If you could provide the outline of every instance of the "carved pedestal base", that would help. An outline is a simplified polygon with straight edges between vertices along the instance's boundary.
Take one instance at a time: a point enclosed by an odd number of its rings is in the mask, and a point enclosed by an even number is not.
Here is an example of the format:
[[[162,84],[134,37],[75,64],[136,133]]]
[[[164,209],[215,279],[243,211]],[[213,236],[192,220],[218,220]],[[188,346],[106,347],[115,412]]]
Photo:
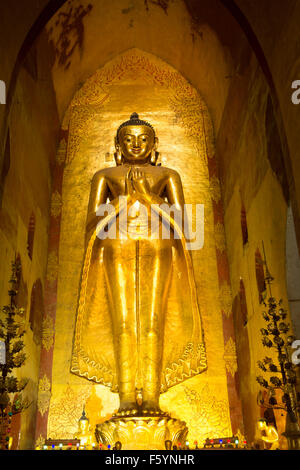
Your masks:
[[[110,444],[112,448],[117,441],[121,441],[123,450],[165,450],[165,440],[171,440],[173,445],[184,444],[186,440],[188,429],[185,422],[166,416],[156,416],[150,415],[148,416],[114,417],[109,420],[97,425],[95,434],[98,442],[102,443],[106,446]]]

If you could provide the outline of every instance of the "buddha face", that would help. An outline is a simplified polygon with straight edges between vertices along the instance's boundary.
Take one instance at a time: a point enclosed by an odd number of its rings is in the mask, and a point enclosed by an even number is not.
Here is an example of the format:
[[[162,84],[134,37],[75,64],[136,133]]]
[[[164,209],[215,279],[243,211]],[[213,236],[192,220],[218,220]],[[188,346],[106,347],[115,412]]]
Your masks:
[[[151,151],[155,148],[157,140],[152,129],[148,126],[137,125],[137,126],[131,125],[133,126],[126,126],[121,129],[119,133],[119,143],[124,160],[130,163],[144,163],[149,160],[151,155]]]

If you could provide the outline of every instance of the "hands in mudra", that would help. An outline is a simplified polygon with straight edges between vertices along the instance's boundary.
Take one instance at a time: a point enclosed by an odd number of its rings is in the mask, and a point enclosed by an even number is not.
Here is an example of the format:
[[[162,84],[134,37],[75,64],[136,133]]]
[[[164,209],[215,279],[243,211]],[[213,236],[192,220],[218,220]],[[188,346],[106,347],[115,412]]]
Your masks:
[[[152,191],[150,191],[150,186],[148,182],[144,172],[139,168],[137,168],[131,167],[126,176],[125,185],[125,190],[126,194],[131,195],[135,194],[136,192],[144,194],[148,194]]]

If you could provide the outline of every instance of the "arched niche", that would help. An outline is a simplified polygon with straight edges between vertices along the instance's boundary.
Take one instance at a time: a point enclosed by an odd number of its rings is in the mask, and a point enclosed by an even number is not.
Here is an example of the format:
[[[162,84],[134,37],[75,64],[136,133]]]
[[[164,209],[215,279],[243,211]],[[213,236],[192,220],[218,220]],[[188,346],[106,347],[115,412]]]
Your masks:
[[[49,21],[46,27],[47,32],[55,53],[56,59],[52,69],[53,83],[56,94],[59,116],[63,116],[75,92],[96,70],[102,67],[114,57],[132,48],[139,48],[160,58],[184,75],[194,87],[200,90],[209,107],[215,128],[219,128],[230,82],[228,78],[232,72],[232,59],[218,37],[218,32],[205,22],[197,26],[183,0],[167,1],[167,11],[160,7],[160,3],[156,4],[142,0],[133,0],[129,6],[127,0],[112,0],[108,2],[101,0],[92,3],[92,8],[89,10],[90,0],[74,1],[65,3]],[[223,6],[218,4],[214,7],[222,16]],[[231,29],[237,28],[229,14],[227,20],[231,21]]]

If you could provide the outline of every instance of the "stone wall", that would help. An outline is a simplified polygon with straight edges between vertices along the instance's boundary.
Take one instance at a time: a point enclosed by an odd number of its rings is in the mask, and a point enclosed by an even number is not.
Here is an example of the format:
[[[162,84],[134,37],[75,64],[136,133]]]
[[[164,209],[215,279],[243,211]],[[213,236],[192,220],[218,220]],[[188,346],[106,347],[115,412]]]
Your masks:
[[[32,447],[34,434],[40,349],[40,341],[34,337],[34,326],[29,320],[31,307],[32,287],[38,279],[43,286],[45,275],[48,246],[48,236],[51,181],[51,162],[55,156],[56,149],[58,122],[54,95],[51,83],[49,55],[44,54],[47,49],[47,38],[42,35],[26,60],[18,79],[15,96],[9,120],[9,145],[7,142],[6,163],[6,173],[3,182],[2,206],[0,210],[0,257],[1,269],[0,292],[0,305],[4,305],[7,301],[8,282],[11,270],[10,264],[17,253],[20,257],[22,266],[22,293],[19,297],[19,307],[25,307],[26,323],[25,341],[27,360],[24,366],[18,371],[18,375],[30,378],[26,391],[32,404],[22,416],[21,425],[20,444],[23,449]],[[33,231],[29,237],[29,231]],[[28,244],[32,249],[31,253]]]
[[[285,169],[280,156],[282,152],[276,130],[276,122],[269,123],[271,118],[269,110],[270,102],[268,86],[256,61],[253,56],[244,72],[233,80],[229,93],[217,141],[217,150],[225,216],[225,228],[233,297],[233,312],[235,321],[240,382],[239,390],[243,406],[245,429],[247,440],[251,443],[255,436],[255,424],[261,413],[256,400],[259,388],[255,376],[260,375],[257,364],[268,352],[262,347],[260,329],[265,325],[262,316],[263,306],[260,302],[258,266],[258,259],[263,258],[265,252],[269,269],[275,280],[272,287],[273,295],[284,300],[284,304],[288,308],[285,259],[286,245],[286,223],[288,200],[287,187],[282,182],[285,178]],[[279,432],[284,432],[284,423],[281,415],[277,412],[276,419]],[[247,239],[243,238],[242,223],[247,225]],[[270,144],[270,140],[277,143],[276,147]],[[244,292],[241,292],[241,283],[243,283]],[[242,294],[246,305],[242,305]]]

